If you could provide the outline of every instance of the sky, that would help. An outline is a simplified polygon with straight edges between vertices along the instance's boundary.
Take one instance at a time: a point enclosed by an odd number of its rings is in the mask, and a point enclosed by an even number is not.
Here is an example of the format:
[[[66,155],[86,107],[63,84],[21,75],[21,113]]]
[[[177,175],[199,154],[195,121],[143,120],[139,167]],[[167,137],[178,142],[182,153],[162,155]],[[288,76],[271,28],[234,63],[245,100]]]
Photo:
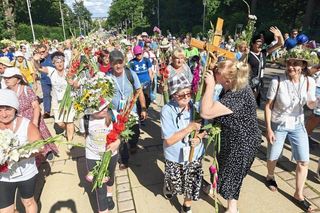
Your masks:
[[[82,0],[84,1],[84,5],[91,13],[93,18],[100,17],[106,17],[110,6],[112,1],[113,0]],[[71,9],[72,7],[72,6],[75,1],[76,0],[65,0],[65,2]]]

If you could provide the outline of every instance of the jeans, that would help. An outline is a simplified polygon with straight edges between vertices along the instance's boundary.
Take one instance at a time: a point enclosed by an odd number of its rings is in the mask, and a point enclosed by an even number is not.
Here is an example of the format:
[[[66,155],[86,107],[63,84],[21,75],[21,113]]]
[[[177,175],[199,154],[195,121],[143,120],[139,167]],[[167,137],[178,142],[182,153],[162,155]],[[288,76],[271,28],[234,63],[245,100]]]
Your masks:
[[[44,112],[50,113],[51,111],[51,95],[52,85],[47,83],[41,82],[41,85],[43,94],[43,98]]]
[[[135,124],[131,129],[134,133],[131,138],[128,142],[122,141],[121,142],[119,150],[120,157],[119,158],[119,163],[122,164],[128,164],[129,158],[128,143],[130,146],[130,148],[136,148],[139,140],[140,135],[140,131],[139,124]]]
[[[293,160],[307,162],[309,161],[309,147],[308,136],[305,127],[303,123],[300,123],[296,124],[294,129],[286,129],[284,124],[280,124],[272,123],[272,129],[274,133],[276,140],[273,144],[268,143],[267,158],[269,160],[278,160],[281,155],[286,137],[288,136],[289,141],[291,145],[292,153]]]

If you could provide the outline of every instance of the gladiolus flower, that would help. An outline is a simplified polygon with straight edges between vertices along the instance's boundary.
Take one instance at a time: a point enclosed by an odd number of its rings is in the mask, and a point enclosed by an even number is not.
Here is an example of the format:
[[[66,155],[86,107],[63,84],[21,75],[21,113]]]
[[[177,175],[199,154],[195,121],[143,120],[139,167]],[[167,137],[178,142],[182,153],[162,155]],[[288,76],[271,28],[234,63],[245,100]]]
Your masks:
[[[107,136],[107,143],[108,145],[112,143],[117,140],[118,136],[118,133],[115,131],[111,131]]]
[[[213,174],[217,173],[217,170],[215,166],[211,165],[209,168],[210,173]]]
[[[0,173],[4,173],[8,172],[9,168],[8,170],[8,164],[6,163],[2,165],[0,165]]]
[[[116,123],[114,123],[113,126],[114,130],[119,134],[123,131],[125,130],[125,124],[121,122],[120,123],[118,122]]]

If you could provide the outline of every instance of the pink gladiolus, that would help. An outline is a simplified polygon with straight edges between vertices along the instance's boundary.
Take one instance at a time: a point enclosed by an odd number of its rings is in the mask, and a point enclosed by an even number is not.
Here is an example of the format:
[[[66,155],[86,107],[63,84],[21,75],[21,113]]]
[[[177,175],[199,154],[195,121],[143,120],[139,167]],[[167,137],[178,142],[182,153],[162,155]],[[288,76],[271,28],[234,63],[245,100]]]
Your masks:
[[[199,87],[200,77],[200,64],[198,61],[196,68],[194,69],[194,73],[193,73],[194,75],[192,83],[192,91],[193,93],[197,93]]]
[[[217,173],[217,170],[215,166],[213,165],[212,164],[209,168],[211,174],[213,174]]]

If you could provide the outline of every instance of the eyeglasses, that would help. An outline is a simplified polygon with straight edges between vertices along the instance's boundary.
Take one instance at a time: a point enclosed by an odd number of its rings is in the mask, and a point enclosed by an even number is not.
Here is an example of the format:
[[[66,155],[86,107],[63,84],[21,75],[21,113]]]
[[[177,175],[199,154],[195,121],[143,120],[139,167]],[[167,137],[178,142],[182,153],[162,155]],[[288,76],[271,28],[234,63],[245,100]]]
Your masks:
[[[182,99],[186,98],[191,97],[192,93],[191,90],[190,92],[181,94],[176,94],[176,96],[178,99]]]

